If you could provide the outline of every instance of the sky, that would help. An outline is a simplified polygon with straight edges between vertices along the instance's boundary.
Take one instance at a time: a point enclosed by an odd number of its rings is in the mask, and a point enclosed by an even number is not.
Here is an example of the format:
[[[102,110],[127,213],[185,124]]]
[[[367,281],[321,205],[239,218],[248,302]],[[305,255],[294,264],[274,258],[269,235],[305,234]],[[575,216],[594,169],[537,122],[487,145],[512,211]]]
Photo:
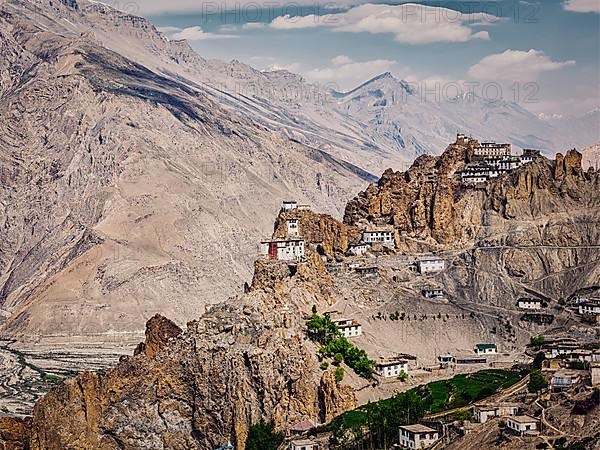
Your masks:
[[[171,39],[186,39],[202,57],[226,60],[236,59],[262,70],[286,69],[302,75],[310,82],[335,84],[341,91],[349,90],[377,75],[388,71],[398,78],[417,84],[423,89],[438,92],[451,85],[451,92],[464,93],[472,89],[487,97],[515,101],[544,118],[582,114],[600,107],[600,0],[547,0],[536,2],[495,0],[451,2],[427,1],[413,3],[351,0],[313,3],[308,0],[293,2],[230,0],[211,2],[192,0],[138,0],[128,6],[149,19]]]

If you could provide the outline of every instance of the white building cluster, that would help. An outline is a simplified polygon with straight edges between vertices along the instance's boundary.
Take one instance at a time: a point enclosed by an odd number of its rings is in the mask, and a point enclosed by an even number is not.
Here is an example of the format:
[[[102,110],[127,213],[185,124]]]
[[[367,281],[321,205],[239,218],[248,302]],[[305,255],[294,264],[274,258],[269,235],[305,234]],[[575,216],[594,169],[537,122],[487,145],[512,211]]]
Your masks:
[[[490,178],[494,178],[518,168],[522,165],[530,162],[540,155],[540,150],[524,149],[522,155],[512,155],[512,148],[511,144],[488,142],[479,142],[475,140],[468,140],[464,135],[460,134],[457,137],[457,143],[473,142],[474,146],[473,149],[472,162],[461,173],[461,180],[463,184],[477,184],[487,182]]]

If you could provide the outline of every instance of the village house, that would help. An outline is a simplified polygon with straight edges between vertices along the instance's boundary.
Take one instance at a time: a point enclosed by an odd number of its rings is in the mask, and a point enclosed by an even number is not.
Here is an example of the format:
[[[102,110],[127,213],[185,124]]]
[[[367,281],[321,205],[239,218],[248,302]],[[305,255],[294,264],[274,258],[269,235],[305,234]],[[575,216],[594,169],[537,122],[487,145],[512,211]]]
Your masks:
[[[575,351],[579,349],[579,345],[575,342],[572,343],[564,341],[566,342],[552,342],[546,343],[541,347],[544,349],[545,357],[548,358],[556,358],[563,355],[571,355]]]
[[[441,271],[445,269],[445,260],[440,258],[424,258],[417,261],[417,265],[418,271],[422,274],[434,273]]]
[[[286,233],[290,236],[298,236],[299,234],[299,220],[297,219],[286,219]]]
[[[486,423],[490,419],[495,417],[499,417],[514,416],[519,414],[519,406],[512,404],[478,404],[474,406],[473,413],[474,418],[477,422],[482,423]]]
[[[586,302],[580,303],[578,306],[578,311],[580,315],[589,316],[600,316],[600,300],[591,299]]]
[[[282,208],[284,211],[299,210],[306,210],[310,209],[310,205],[302,204],[299,205],[297,201],[288,200],[284,200],[282,204]]]
[[[425,449],[430,447],[437,441],[439,440],[439,431],[421,424],[416,424],[414,425],[405,425],[399,427],[399,441],[400,447],[411,449]]]
[[[456,360],[456,364],[459,365],[469,365],[484,364],[488,363],[486,358],[466,357],[457,357]]]
[[[348,253],[351,255],[358,256],[362,256],[366,254],[370,249],[370,244],[363,242],[358,243],[350,244],[348,249]]]
[[[496,344],[488,343],[484,343],[480,344],[476,344],[474,348],[474,352],[479,355],[484,354],[497,354],[497,346]]]
[[[550,384],[553,391],[555,392],[570,388],[571,387],[579,382],[581,377],[578,373],[570,371],[561,370],[554,373]]]
[[[373,278],[378,277],[379,274],[379,270],[377,266],[359,266],[354,268],[355,272],[359,275],[364,278]]]
[[[531,416],[525,415],[521,415],[517,416],[507,417],[507,428],[515,434],[521,435],[525,434],[539,431],[539,421]]]
[[[289,446],[289,450],[320,450],[320,444],[312,440],[306,439],[304,440],[294,440],[290,442]]]
[[[517,306],[519,309],[532,310],[537,310],[542,309],[543,305],[543,301],[541,299],[525,298],[520,298],[517,302]]]
[[[364,230],[362,234],[362,242],[367,243],[380,243],[388,245],[394,245],[394,233],[393,228],[389,227],[380,227]]]
[[[282,204],[282,209],[285,211],[289,211],[297,208],[298,203],[296,202],[298,201],[284,200]]]
[[[408,365],[408,361],[399,359],[391,359],[389,360],[380,362],[376,364],[376,373],[379,375],[387,378],[391,377],[395,377],[399,376],[401,372],[408,374],[409,369]]]
[[[473,156],[483,158],[489,158],[491,159],[506,156],[512,156],[512,148],[511,144],[498,144],[494,142],[482,142],[474,148]]]
[[[443,297],[445,294],[443,289],[439,288],[426,288],[421,290],[423,297],[428,298]]]
[[[452,366],[456,364],[456,359],[453,355],[449,354],[441,354],[443,355],[438,355],[438,357],[437,358],[440,364],[440,368],[445,369]]]
[[[278,239],[266,240],[261,242],[260,251],[261,255],[265,255],[270,259],[288,261],[296,261],[305,258],[305,243],[303,239],[291,238],[289,239]]]
[[[347,338],[360,336],[362,333],[362,325],[353,319],[332,319],[332,322],[336,324],[343,336]]]
[[[521,163],[524,164],[531,162],[537,157],[541,154],[540,150],[530,149],[524,149],[522,154],[520,158],[521,159]]]

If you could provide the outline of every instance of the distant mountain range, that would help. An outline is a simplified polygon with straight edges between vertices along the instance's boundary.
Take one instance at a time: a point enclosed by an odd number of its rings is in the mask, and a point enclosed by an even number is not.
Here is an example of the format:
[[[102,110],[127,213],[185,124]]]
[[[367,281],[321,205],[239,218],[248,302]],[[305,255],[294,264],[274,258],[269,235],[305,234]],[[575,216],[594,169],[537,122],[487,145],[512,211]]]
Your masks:
[[[206,60],[194,52],[185,41],[170,41],[147,20],[117,11],[101,3],[84,0],[4,0],[0,5],[0,322],[2,332],[24,336],[51,336],[58,340],[78,335],[142,333],[142,322],[157,310],[183,322],[203,312],[206,305],[225,299],[251,277],[257,242],[272,231],[271,217],[283,198],[293,198],[340,217],[344,203],[389,167],[400,170],[421,153],[441,153],[458,131],[483,139],[513,142],[516,146],[541,148],[547,152],[595,142],[597,111],[582,119],[543,121],[516,104],[480,100],[437,103],[422,100],[408,84],[385,73],[346,93],[318,89],[290,71],[260,71],[237,61]]]
[[[515,103],[506,101],[490,101],[476,96],[436,101],[413,90],[410,84],[386,72],[345,93],[330,91],[327,87],[309,83],[300,76],[284,70],[260,71],[238,61],[206,60],[193,51],[186,41],[170,41],[146,19],[121,13],[102,4],[78,0],[78,13],[74,19],[64,23],[66,29],[90,34],[108,48],[166,77],[175,79],[213,98],[223,106],[245,115],[264,126],[310,146],[315,147],[377,174],[389,167],[401,168],[422,153],[439,154],[459,131],[484,140],[492,140],[512,143],[518,148],[537,148],[549,154],[569,148],[591,145],[600,141],[600,109],[583,116],[544,120]]]

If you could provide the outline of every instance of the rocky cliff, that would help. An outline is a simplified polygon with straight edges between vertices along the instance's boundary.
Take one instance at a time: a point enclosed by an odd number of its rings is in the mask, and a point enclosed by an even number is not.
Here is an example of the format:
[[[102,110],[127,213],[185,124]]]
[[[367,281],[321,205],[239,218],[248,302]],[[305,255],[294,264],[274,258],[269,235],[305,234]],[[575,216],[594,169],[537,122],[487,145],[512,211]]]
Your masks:
[[[78,448],[111,449],[213,449],[229,441],[243,450],[249,426],[262,418],[273,421],[277,429],[284,429],[291,423],[311,418],[327,420],[344,411],[356,407],[353,389],[336,384],[332,371],[321,373],[315,357],[315,347],[304,336],[304,319],[313,305],[324,309],[330,300],[326,289],[332,284],[318,256],[299,266],[296,276],[254,284],[251,292],[214,307],[199,319],[188,323],[183,332],[167,319],[157,316],[148,321],[144,352],[138,351],[136,356],[124,358],[116,368],[105,373],[85,373],[65,382],[36,404],[31,431],[31,449],[73,449]],[[270,271],[267,261],[256,270]]]
[[[400,235],[399,248],[435,248],[440,249],[465,248],[490,237],[489,234],[503,234],[502,241],[510,239],[516,229],[514,219],[518,219],[520,226],[533,226],[544,223],[548,226],[564,219],[564,215],[576,213],[583,217],[591,215],[597,220],[600,199],[597,193],[600,176],[593,170],[584,171],[581,164],[581,153],[571,149],[565,156],[559,153],[554,161],[542,157],[516,170],[490,180],[485,187],[476,188],[464,186],[461,182],[459,173],[469,159],[469,144],[456,143],[449,146],[440,157],[426,155],[418,158],[407,172],[386,171],[377,184],[372,184],[347,204],[343,221],[349,225],[356,225],[365,221],[393,225]],[[600,242],[591,226],[581,237],[587,242]],[[564,243],[571,239],[563,236]]]

